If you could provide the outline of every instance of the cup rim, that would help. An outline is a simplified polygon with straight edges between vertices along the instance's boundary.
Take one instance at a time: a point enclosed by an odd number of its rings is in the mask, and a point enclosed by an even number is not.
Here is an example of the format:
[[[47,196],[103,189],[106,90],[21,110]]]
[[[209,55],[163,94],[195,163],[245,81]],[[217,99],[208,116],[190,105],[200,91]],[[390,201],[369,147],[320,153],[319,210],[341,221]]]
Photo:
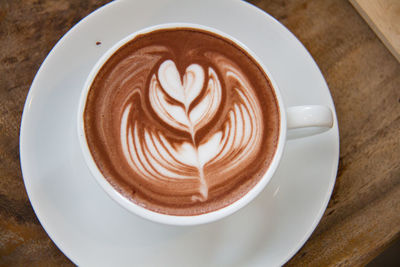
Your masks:
[[[108,196],[120,205],[129,211],[141,217],[151,221],[169,225],[183,226],[204,224],[219,220],[236,212],[248,204],[258,196],[266,186],[271,179],[279,165],[283,152],[286,141],[287,126],[286,123],[286,109],[278,86],[267,68],[256,54],[244,44],[235,38],[217,29],[199,24],[187,23],[165,23],[155,25],[141,29],[130,34],[116,43],[104,53],[92,68],[84,84],[79,101],[77,119],[77,126],[79,143],[86,163],[92,175]],[[84,122],[83,116],[86,105],[87,96],[94,80],[101,68],[113,54],[119,50],[124,45],[139,35],[162,29],[173,29],[175,28],[191,28],[210,32],[223,37],[233,42],[247,52],[263,70],[271,84],[278,105],[279,115],[279,135],[276,149],[272,160],[263,176],[247,193],[237,200],[229,205],[217,210],[199,215],[181,216],[159,213],[142,207],[131,201],[116,190],[106,179],[98,168],[89,149],[85,133]]]

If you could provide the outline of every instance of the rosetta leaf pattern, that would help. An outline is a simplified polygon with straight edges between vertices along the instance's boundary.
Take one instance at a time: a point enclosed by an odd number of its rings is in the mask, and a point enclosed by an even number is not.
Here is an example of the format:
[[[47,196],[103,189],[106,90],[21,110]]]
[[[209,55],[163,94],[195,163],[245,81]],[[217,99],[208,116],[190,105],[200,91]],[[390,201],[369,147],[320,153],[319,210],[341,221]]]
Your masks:
[[[208,187],[204,171],[205,165],[226,162],[225,169],[234,168],[235,164],[248,157],[260,141],[260,128],[257,119],[261,117],[260,110],[256,99],[247,81],[233,68],[226,71],[227,78],[235,80],[238,87],[232,88],[238,97],[238,101],[233,105],[228,113],[222,128],[206,139],[196,142],[196,133],[213,119],[221,105],[222,91],[220,79],[214,69],[210,67],[206,70],[198,64],[192,64],[186,68],[185,73],[181,76],[173,60],[165,60],[159,67],[158,71],[151,77],[149,87],[149,100],[152,108],[157,116],[166,124],[176,129],[190,134],[191,139],[180,143],[171,143],[162,131],[154,131],[150,129],[140,129],[137,122],[133,124],[128,123],[129,113],[132,107],[128,105],[125,109],[121,123],[121,142],[125,148],[123,152],[125,157],[132,168],[143,176],[150,180],[165,181],[187,179],[197,179],[199,183],[199,195],[192,195],[192,201],[205,201],[208,197]]]

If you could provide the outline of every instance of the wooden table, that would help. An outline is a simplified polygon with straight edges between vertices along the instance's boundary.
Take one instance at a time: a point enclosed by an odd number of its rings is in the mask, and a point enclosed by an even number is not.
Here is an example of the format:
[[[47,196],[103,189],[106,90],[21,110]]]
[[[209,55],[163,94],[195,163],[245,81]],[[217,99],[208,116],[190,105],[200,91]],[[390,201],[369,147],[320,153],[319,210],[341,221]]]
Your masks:
[[[294,266],[331,266],[362,265],[369,261],[400,235],[400,65],[346,0],[292,0],[252,0],[251,2],[275,17],[294,33],[312,54],[328,83],[336,106],[339,122],[341,145],[339,172],[333,195],[323,218],[310,239],[288,264]],[[54,0],[1,0],[0,5],[0,209],[0,266],[28,266],[34,263],[40,266],[73,265],[52,242],[41,226],[32,209],[24,187],[20,167],[18,145],[20,120],[26,95],[39,66],[61,36],[82,18],[108,1]]]

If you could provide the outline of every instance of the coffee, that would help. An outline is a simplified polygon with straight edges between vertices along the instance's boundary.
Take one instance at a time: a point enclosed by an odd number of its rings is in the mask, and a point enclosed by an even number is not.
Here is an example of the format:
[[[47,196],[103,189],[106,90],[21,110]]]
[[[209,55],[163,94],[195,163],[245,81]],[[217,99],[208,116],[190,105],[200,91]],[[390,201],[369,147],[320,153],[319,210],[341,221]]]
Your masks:
[[[279,134],[279,108],[275,94],[267,76],[255,60],[244,50],[230,40],[210,32],[191,28],[160,29],[137,36],[119,49],[105,62],[92,82],[87,98],[83,116],[85,134],[89,149],[98,168],[106,179],[116,190],[136,204],[159,213],[185,216],[202,214],[218,210],[238,200],[256,185],[266,171],[276,152]]]

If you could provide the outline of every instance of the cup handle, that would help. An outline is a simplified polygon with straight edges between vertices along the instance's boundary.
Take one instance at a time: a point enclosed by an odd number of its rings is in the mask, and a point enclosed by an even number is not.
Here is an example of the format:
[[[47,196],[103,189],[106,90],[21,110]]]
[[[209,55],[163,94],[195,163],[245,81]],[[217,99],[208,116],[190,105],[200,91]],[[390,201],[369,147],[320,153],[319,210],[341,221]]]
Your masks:
[[[321,133],[322,132],[328,130],[333,127],[333,114],[330,108],[326,106],[316,105],[305,105],[303,106],[299,106],[289,107],[287,110],[287,127],[290,131],[290,129],[294,129],[310,127],[318,127],[322,129]]]

